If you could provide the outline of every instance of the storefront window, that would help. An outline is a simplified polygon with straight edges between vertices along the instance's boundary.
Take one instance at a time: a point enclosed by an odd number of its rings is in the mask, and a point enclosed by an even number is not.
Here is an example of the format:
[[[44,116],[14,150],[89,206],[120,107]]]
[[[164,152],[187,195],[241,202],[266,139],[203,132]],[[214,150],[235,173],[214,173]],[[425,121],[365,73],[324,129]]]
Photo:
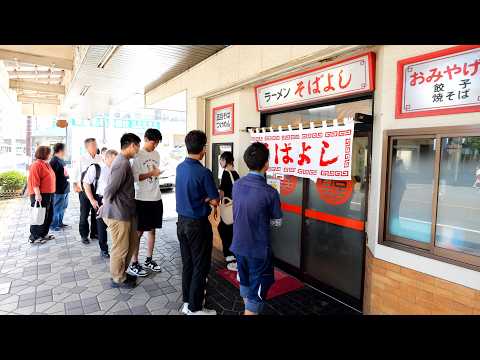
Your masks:
[[[432,213],[432,200],[434,165],[434,139],[395,139],[393,143],[391,174],[390,196],[388,230],[391,235],[422,242],[430,243],[431,235]]]
[[[438,209],[436,225],[436,246],[477,255],[480,255],[480,137],[450,137],[442,139],[438,201]]]
[[[400,130],[391,130],[386,132],[385,144],[389,144],[387,161],[383,165],[386,170],[384,181],[385,197],[384,210],[381,225],[384,244],[399,247],[442,260],[451,261],[480,267],[480,127],[450,127],[443,128]]]

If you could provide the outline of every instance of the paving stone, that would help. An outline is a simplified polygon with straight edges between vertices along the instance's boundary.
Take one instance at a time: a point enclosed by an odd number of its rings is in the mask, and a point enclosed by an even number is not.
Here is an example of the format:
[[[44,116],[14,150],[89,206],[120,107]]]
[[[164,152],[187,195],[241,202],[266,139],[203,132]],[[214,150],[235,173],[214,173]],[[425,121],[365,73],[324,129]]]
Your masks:
[[[33,304],[32,306],[22,307],[17,308],[14,312],[18,314],[25,315],[29,315],[35,312],[35,307]]]
[[[52,307],[58,303],[51,301],[49,302],[47,302],[40,304],[37,303],[35,307],[35,311],[38,312],[44,312]]]
[[[31,299],[26,299],[24,300],[20,299],[18,303],[18,308],[27,307],[35,305],[35,298],[29,298]]]
[[[52,294],[52,289],[44,289],[44,290],[37,288],[36,296],[37,298],[47,296],[51,296]]]
[[[69,290],[70,294],[71,293],[79,294],[87,289],[87,287],[83,286],[77,286]]]
[[[17,302],[12,302],[10,303],[0,304],[0,311],[10,312],[16,309],[17,309]]]
[[[65,305],[62,303],[56,303],[56,305],[54,305],[46,310],[43,311],[48,314],[52,314],[56,313],[61,312],[65,313]]]
[[[95,297],[89,297],[91,298],[82,299],[81,301],[84,307],[90,305],[94,304],[98,304],[98,299]]]
[[[52,302],[53,300],[53,299],[52,295],[46,295],[48,296],[38,298],[38,296],[35,302],[38,305],[49,302]]]
[[[66,315],[84,315],[84,310],[82,308],[78,308],[68,309],[67,307],[66,311]]]
[[[88,314],[99,311],[101,310],[99,304],[97,303],[93,304],[91,304],[87,306],[84,307],[84,313],[87,314]]]
[[[133,307],[130,309],[133,315],[149,315],[150,313],[147,307],[143,305],[139,306]]]
[[[107,300],[109,301],[99,302],[99,304],[100,308],[104,311],[106,311],[110,309],[113,305],[117,303],[117,301],[115,300]]]

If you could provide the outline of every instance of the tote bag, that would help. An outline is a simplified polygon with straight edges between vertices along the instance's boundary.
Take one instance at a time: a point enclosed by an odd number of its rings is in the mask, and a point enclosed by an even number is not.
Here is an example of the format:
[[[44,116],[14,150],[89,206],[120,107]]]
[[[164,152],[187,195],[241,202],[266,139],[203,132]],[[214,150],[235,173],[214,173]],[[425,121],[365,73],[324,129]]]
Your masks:
[[[31,208],[31,225],[41,225],[44,223],[45,219],[46,212],[46,208],[42,207],[40,202],[36,200],[34,207]]]
[[[227,197],[224,197],[221,202],[219,206],[220,208],[220,215],[223,222],[227,225],[232,225],[233,223],[233,200]],[[232,184],[232,186],[235,181],[234,178],[231,172],[227,170],[224,170],[229,173]]]

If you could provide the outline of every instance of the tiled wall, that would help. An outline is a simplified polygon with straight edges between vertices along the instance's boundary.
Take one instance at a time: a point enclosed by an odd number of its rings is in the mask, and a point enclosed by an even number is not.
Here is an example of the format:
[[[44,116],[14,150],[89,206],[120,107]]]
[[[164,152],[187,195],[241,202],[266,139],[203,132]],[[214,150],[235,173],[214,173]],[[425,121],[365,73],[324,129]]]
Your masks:
[[[365,277],[364,314],[408,314],[417,315],[422,314],[427,315],[448,314],[471,315],[480,315],[480,291],[469,288],[394,264],[374,258],[369,249],[367,249]]]

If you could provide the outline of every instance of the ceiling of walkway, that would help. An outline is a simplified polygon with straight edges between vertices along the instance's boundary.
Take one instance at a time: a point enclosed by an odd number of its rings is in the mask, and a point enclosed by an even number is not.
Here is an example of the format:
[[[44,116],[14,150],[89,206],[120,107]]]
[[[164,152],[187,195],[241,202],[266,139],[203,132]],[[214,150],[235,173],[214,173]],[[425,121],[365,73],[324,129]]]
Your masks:
[[[158,45],[154,46],[140,45],[91,45],[87,49],[71,85],[62,110],[66,112],[72,112],[86,114],[92,114],[103,111],[110,106],[143,106],[144,100],[143,96],[146,90],[169,80],[222,49],[225,46]]]
[[[97,112],[105,112],[112,106],[143,106],[143,96],[145,92],[178,75],[224,48],[224,45],[34,45],[30,46],[0,45],[0,60],[3,60],[10,82],[9,87],[17,92],[17,100],[23,104],[51,104],[57,115],[73,115],[92,116]]]

